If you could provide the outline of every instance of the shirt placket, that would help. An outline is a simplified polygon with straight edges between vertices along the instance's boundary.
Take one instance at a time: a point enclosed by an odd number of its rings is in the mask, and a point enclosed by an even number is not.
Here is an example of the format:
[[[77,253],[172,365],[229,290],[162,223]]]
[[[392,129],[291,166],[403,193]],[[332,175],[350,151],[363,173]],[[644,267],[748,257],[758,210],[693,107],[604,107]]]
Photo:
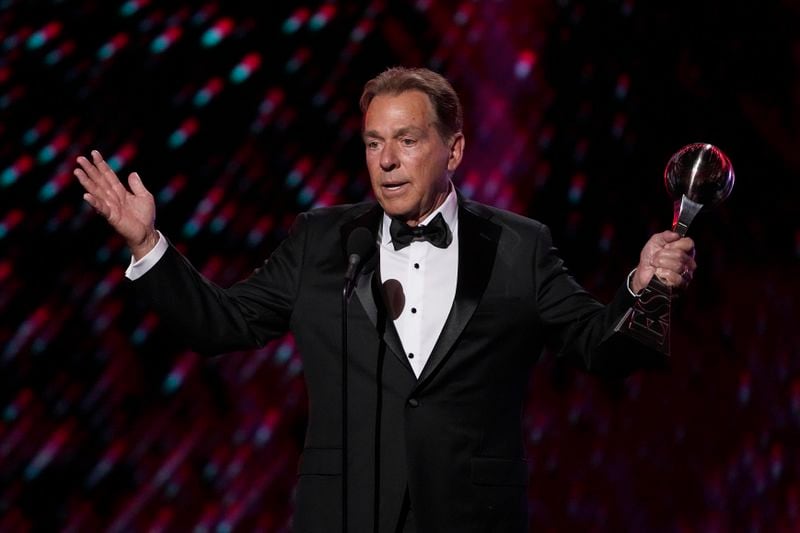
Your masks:
[[[410,246],[409,261],[407,267],[407,279],[408,287],[407,292],[406,309],[408,324],[407,332],[408,336],[407,356],[417,375],[419,375],[423,366],[426,355],[421,353],[422,343],[422,316],[424,312],[423,304],[424,300],[424,267],[428,245],[423,242],[415,242]]]

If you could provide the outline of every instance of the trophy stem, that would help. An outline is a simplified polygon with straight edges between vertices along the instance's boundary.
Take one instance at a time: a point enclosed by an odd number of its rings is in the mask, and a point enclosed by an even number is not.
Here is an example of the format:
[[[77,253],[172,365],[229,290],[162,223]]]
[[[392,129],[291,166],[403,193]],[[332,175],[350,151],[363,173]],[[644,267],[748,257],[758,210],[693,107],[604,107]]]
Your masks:
[[[679,200],[675,200],[672,230],[677,233],[682,237],[685,237],[690,225],[703,206],[702,204],[692,201],[684,193]]]

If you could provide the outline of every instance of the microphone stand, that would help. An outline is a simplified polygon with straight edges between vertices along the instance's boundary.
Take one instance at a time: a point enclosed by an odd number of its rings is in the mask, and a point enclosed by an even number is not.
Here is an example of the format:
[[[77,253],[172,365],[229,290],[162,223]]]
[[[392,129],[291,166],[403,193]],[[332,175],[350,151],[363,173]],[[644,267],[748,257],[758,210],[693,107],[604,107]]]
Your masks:
[[[348,533],[348,347],[347,343],[348,331],[348,301],[356,282],[358,271],[361,266],[361,262],[375,245],[375,237],[365,228],[361,227],[354,230],[348,237],[346,249],[348,261],[342,293],[342,351],[341,390],[342,412],[342,474],[341,478],[342,484],[342,533]]]
[[[361,261],[361,255],[353,252],[348,259],[348,267],[342,292],[342,362],[341,381],[342,417],[342,533],[347,533],[348,519],[348,422],[348,328],[348,301],[355,284],[357,271]]]
[[[347,328],[348,319],[347,306],[351,289],[351,279],[345,279],[342,295],[342,360],[341,383],[342,411],[342,488],[342,533],[347,533],[348,517],[348,499],[347,495],[348,491],[348,471],[347,467],[348,447],[348,438],[347,434],[348,424],[348,365]]]

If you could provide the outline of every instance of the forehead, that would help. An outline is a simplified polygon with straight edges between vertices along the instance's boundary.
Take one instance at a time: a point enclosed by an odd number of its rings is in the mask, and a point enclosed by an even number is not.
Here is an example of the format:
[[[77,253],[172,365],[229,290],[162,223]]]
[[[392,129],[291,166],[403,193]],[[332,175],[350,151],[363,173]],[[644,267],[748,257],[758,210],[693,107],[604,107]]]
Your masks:
[[[380,94],[375,96],[370,103],[365,114],[364,131],[377,131],[409,127],[427,128],[434,125],[436,119],[432,104],[428,96],[422,92],[414,89],[397,94]]]

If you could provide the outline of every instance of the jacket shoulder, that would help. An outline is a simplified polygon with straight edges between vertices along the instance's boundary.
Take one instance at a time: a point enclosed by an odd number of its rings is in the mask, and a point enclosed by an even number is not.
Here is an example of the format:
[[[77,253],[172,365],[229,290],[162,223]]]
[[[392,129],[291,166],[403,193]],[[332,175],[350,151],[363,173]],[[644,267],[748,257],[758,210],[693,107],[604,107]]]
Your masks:
[[[546,225],[539,221],[507,210],[495,207],[475,201],[462,199],[462,208],[474,215],[481,217],[489,221],[516,232],[540,232],[547,229]]]
[[[315,208],[300,214],[299,217],[304,219],[304,221],[315,226],[319,225],[325,227],[339,226],[373,212],[379,208],[378,204],[374,202],[361,202],[352,204],[345,204]]]

